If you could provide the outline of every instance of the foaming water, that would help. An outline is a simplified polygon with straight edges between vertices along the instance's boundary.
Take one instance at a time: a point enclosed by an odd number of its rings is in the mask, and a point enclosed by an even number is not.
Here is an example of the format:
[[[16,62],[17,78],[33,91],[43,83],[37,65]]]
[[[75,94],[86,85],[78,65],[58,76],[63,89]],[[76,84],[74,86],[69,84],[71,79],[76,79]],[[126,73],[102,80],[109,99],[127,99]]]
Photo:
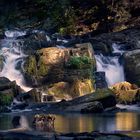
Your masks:
[[[27,56],[22,53],[21,49],[23,46],[23,42],[21,41],[19,41],[13,38],[15,37],[24,35],[26,33],[15,32],[8,32],[8,31],[6,32],[5,33],[7,37],[12,37],[10,38],[6,38],[3,40],[1,40],[1,52],[0,56],[1,55],[3,56],[5,61],[4,62],[4,66],[0,74],[0,77],[6,77],[10,80],[12,81],[16,81],[17,85],[18,85],[23,89],[26,91],[28,91],[32,89],[30,88],[25,85],[24,78],[22,74],[19,69],[21,69],[23,62],[24,58],[27,57]],[[17,66],[20,65],[19,67],[20,67],[18,70]]]
[[[105,73],[105,75],[108,86],[110,86],[116,83],[121,82],[125,80],[124,75],[123,67],[119,62],[119,60],[117,56],[116,57],[104,56],[101,54],[99,55],[97,55],[95,56],[96,60],[97,67],[97,71],[104,71]]]
[[[26,129],[30,129],[28,120],[27,119],[25,116],[21,116],[20,121],[20,128]]]
[[[121,65],[119,61],[120,56],[124,53],[124,50],[121,50],[119,45],[115,44],[113,44],[112,46],[113,52],[111,53],[116,54],[116,53],[121,55],[111,56],[105,56],[102,54],[95,55],[96,61],[97,72],[98,71],[104,71],[105,73],[105,75],[108,86],[110,86],[116,83],[125,81],[124,71],[122,63]]]
[[[17,30],[13,31],[8,30],[6,31],[5,32],[5,36],[8,38],[15,38],[26,35],[26,31],[15,31]]]

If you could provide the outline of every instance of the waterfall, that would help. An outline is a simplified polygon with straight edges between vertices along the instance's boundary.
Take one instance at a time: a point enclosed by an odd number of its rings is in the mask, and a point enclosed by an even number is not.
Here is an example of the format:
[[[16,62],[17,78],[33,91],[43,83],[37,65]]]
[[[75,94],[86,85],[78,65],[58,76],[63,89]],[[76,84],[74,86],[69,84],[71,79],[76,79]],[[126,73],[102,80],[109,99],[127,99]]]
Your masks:
[[[20,118],[20,128],[26,129],[30,129],[29,124],[29,123],[26,117],[22,115]]]
[[[125,79],[124,73],[123,66],[124,65],[120,64],[119,59],[121,55],[126,51],[122,49],[120,45],[114,43],[113,45],[112,43],[112,51],[113,49],[112,53],[114,54],[118,54],[119,55],[109,56],[105,56],[102,54],[97,54],[95,55],[96,61],[96,65],[98,73],[100,71],[104,71],[105,73],[106,83],[107,81],[108,86],[110,86],[116,83],[124,81]]]
[[[18,85],[23,89],[26,91],[28,91],[32,89],[30,88],[25,85],[24,78],[21,72],[20,73],[20,68],[21,68],[23,63],[23,59],[28,56],[25,56],[21,50],[21,49],[23,46],[23,42],[15,39],[20,36],[25,35],[25,32],[13,31],[6,31],[5,34],[6,38],[2,40],[1,41],[0,46],[1,44],[1,51],[0,55],[2,55],[3,56],[5,61],[4,60],[4,65],[2,70],[0,74],[0,77],[7,77],[9,80],[13,81],[15,80],[17,84]],[[19,68],[17,67],[21,67]]]

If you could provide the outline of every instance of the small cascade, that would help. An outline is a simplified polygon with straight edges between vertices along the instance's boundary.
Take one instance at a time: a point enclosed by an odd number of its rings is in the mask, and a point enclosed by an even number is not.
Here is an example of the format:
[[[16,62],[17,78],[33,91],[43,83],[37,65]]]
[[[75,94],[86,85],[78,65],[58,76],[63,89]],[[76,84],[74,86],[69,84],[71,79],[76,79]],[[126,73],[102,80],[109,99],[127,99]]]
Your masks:
[[[29,123],[26,117],[22,115],[20,118],[20,128],[26,129],[30,129],[29,124]]]
[[[97,72],[104,71],[105,73],[106,81],[108,85],[109,86],[110,86],[116,83],[124,81],[125,79],[124,73],[123,66],[124,65],[120,64],[119,59],[121,55],[126,51],[124,50],[123,49],[122,51],[121,46],[118,45],[114,43],[113,45],[112,43],[113,56],[105,56],[102,54],[97,54],[95,55],[97,68]],[[118,55],[115,55],[116,54]]]
[[[1,40],[1,51],[0,55],[2,55],[3,56],[5,61],[4,62],[4,66],[1,73],[0,72],[0,77],[6,77],[10,80],[13,81],[15,80],[17,84],[18,85],[23,89],[26,91],[28,91],[32,89],[30,88],[25,85],[24,78],[20,70],[22,67],[23,63],[23,59],[27,56],[22,53],[21,49],[23,46],[23,42],[15,39],[20,36],[25,35],[25,32],[13,31],[7,31],[5,32],[6,38],[3,40]]]

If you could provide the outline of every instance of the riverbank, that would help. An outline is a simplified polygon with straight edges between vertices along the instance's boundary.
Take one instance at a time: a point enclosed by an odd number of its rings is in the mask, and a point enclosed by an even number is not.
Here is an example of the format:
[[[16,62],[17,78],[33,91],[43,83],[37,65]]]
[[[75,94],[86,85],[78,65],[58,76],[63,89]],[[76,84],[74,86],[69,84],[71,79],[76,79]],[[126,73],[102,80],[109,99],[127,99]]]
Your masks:
[[[90,132],[76,133],[66,133],[68,134],[60,133],[44,133],[33,131],[22,130],[18,129],[20,130],[16,130],[10,131],[10,130],[6,132],[7,131],[3,132],[0,131],[0,138],[2,138],[4,140],[12,140],[16,139],[23,140],[29,138],[27,139],[38,140],[36,139],[45,140],[77,140],[107,140],[105,139],[112,140],[138,140],[140,137],[139,132],[110,132],[112,133],[104,132],[99,132],[95,131],[88,133]],[[131,136],[126,136],[129,135]]]

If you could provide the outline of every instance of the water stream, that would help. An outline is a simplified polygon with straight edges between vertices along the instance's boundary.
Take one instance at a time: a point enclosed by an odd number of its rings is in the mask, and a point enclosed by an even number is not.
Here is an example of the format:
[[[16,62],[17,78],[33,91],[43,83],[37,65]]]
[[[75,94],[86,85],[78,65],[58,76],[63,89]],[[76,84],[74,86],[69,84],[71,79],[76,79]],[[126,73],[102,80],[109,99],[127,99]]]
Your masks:
[[[1,41],[0,43],[1,47],[1,51],[0,55],[2,55],[3,56],[5,61],[4,62],[4,66],[0,74],[0,77],[5,77],[12,81],[14,81],[15,80],[17,84],[18,85],[23,89],[26,91],[28,91],[32,88],[27,87],[24,81],[24,78],[21,72],[20,71],[21,68],[23,63],[23,59],[28,56],[25,56],[21,50],[21,49],[23,46],[23,41],[17,40],[15,39],[20,36],[25,35],[25,32],[14,31],[10,32],[11,31],[7,31],[5,32],[6,38],[2,40]]]
[[[120,46],[116,44],[112,44],[112,50],[113,48],[112,54],[114,55],[110,56],[106,56],[102,54],[97,54],[95,55],[96,61],[97,70],[98,72],[103,71],[105,72],[106,81],[108,85],[109,86],[110,86],[116,83],[125,81],[124,71],[123,69],[123,65],[121,64],[119,60],[121,56],[125,51],[123,49],[122,51]]]

